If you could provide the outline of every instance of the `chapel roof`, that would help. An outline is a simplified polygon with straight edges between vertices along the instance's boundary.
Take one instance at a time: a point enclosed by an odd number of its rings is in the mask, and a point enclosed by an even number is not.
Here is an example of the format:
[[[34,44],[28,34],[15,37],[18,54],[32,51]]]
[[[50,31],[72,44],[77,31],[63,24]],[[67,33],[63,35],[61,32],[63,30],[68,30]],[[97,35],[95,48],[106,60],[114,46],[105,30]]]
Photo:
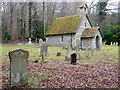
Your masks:
[[[70,33],[74,34],[73,33],[75,34],[77,30],[77,29],[80,24],[82,20],[82,18],[81,18],[77,15],[72,15],[74,16],[69,16],[65,17],[57,18],[55,20],[52,24],[48,30],[46,34],[46,36],[49,35],[54,35],[67,34],[72,34]]]
[[[81,37],[84,38],[91,38],[95,36],[97,31],[98,31],[99,27],[92,27],[88,28],[85,28],[85,29]]]

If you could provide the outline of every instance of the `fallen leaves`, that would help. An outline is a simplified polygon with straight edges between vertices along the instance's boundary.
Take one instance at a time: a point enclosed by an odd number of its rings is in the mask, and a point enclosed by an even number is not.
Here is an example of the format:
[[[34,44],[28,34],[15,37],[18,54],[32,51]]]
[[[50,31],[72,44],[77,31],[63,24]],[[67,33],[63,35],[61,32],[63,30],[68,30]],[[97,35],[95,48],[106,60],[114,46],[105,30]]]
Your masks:
[[[29,65],[29,69],[30,73],[32,70],[33,72],[36,71],[41,73],[45,76],[46,74],[47,78],[43,78],[40,82],[41,83],[39,87],[52,88],[98,88],[105,87],[114,88],[118,87],[118,78],[117,73],[118,75],[118,69],[117,64],[115,65],[110,64],[113,62],[107,62],[103,60],[104,61],[99,61],[94,63],[94,64],[79,65],[73,66],[70,65],[64,61],[54,60],[50,61],[52,62],[41,64],[40,63],[33,65]]]

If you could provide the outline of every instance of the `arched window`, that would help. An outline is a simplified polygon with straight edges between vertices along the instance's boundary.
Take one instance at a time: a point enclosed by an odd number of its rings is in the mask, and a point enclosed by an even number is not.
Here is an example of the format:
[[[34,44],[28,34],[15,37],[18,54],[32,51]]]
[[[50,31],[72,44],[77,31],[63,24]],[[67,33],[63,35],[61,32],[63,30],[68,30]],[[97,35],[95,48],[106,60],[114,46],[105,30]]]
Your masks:
[[[96,50],[100,50],[100,44],[99,46],[100,42],[100,38],[97,34],[96,39]]]

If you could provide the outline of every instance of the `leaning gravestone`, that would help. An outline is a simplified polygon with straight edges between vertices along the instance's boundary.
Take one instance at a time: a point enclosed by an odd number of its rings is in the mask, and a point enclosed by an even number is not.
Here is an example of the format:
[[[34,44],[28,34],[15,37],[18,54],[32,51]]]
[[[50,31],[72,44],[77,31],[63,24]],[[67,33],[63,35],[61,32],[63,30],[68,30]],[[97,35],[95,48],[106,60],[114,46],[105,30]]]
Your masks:
[[[9,52],[10,64],[10,78],[11,86],[15,86],[27,84],[28,82],[28,60],[29,52],[22,49],[16,49],[18,50],[11,51]]]

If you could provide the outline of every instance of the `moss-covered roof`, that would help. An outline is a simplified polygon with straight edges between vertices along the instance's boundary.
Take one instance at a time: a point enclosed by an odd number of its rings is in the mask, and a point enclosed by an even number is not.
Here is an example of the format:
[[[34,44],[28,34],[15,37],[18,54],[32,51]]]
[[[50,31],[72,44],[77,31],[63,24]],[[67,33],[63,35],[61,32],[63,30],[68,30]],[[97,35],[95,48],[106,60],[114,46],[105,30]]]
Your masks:
[[[84,38],[88,38],[93,37],[96,35],[96,31],[97,32],[99,27],[92,27],[90,28],[85,28],[85,29],[81,37]]]
[[[46,33],[46,37],[48,35],[54,35],[65,34],[76,33],[76,31],[79,25],[82,20],[83,19],[78,16],[74,15],[75,16],[69,16],[60,18],[56,18],[56,19]]]

